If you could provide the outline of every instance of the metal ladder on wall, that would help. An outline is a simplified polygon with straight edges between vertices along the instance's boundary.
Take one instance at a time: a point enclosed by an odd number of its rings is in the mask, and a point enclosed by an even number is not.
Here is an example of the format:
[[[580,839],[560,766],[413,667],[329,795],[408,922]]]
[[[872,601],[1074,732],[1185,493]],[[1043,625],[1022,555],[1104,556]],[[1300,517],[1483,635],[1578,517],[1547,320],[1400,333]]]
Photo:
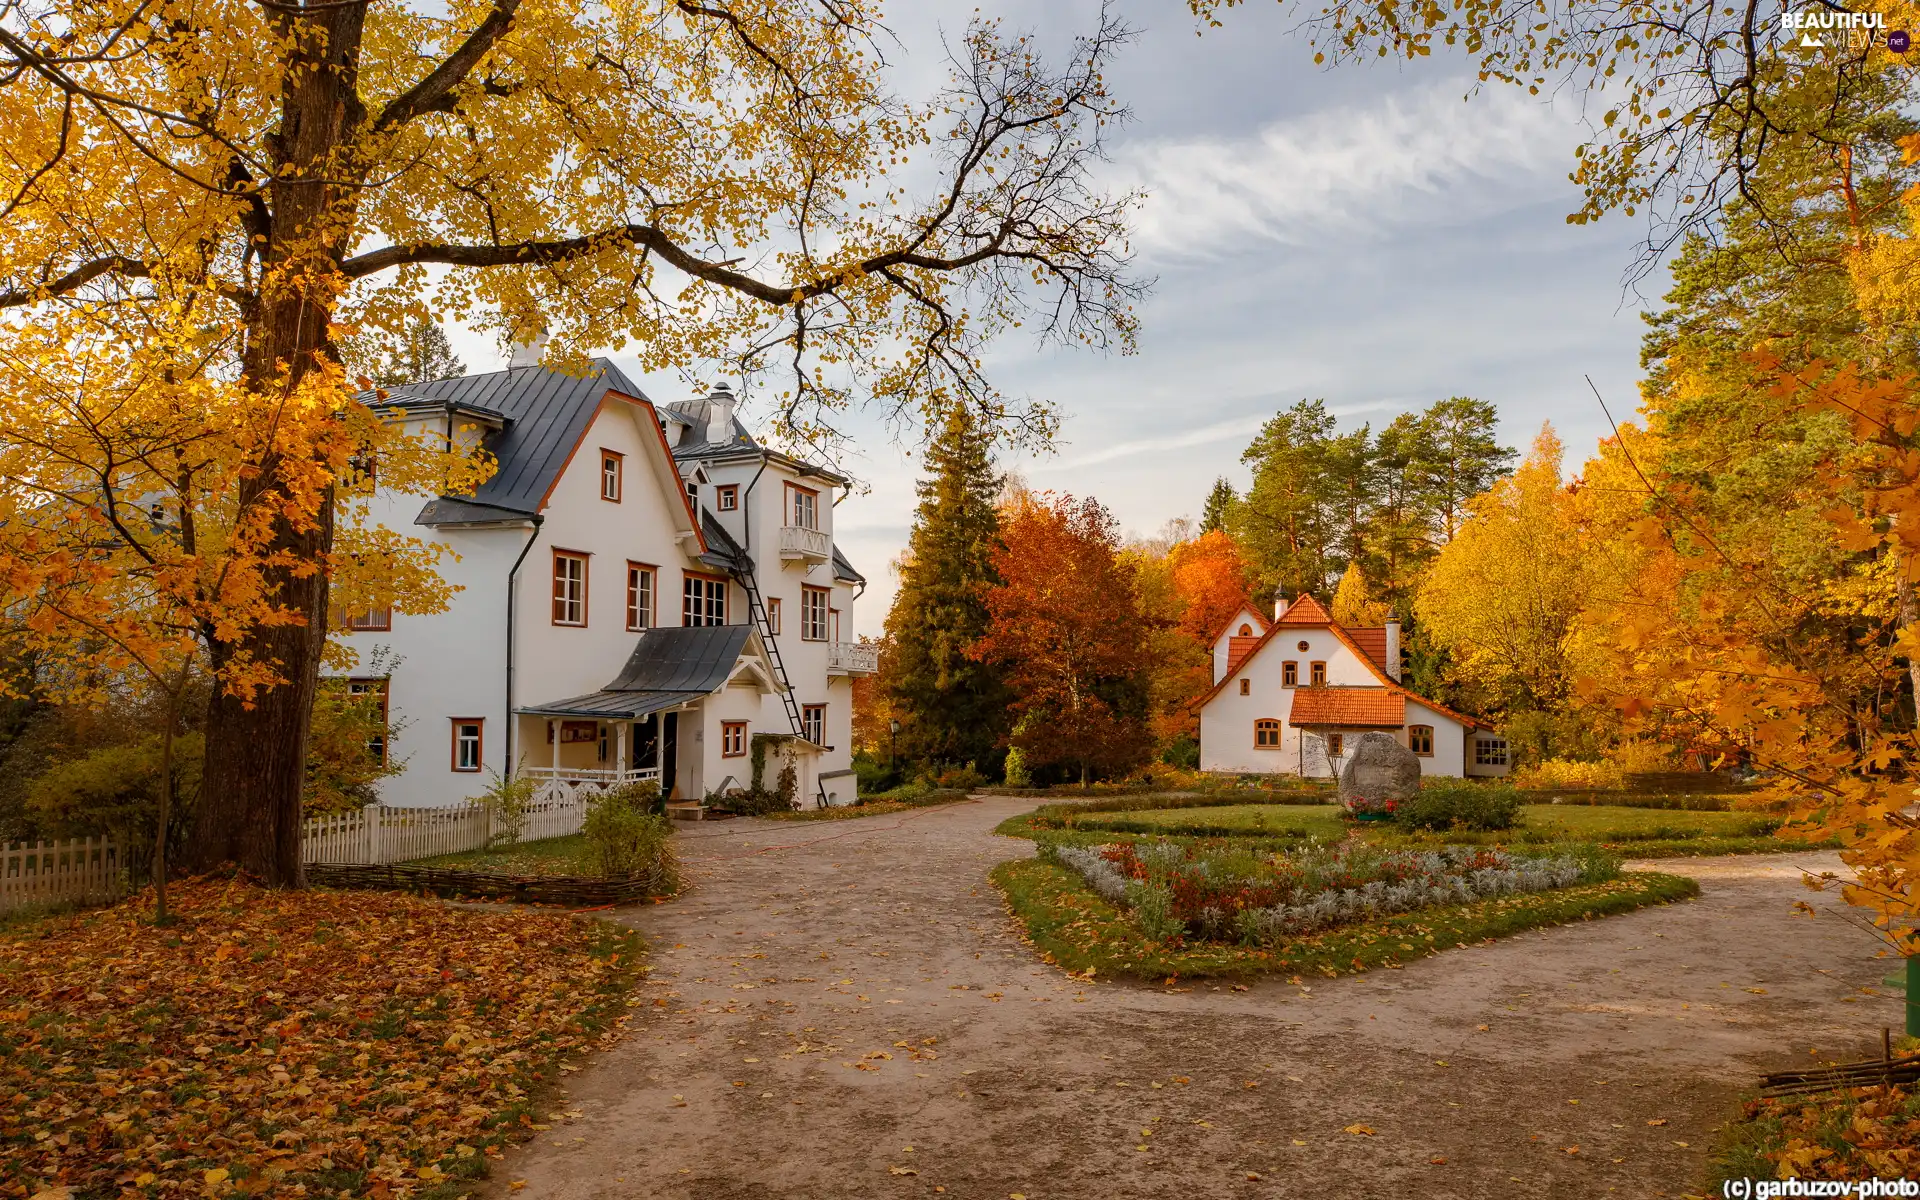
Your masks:
[[[781,694],[793,734],[804,739],[805,733],[802,714],[785,671],[777,640],[772,630],[765,605],[758,588],[755,573],[749,570],[739,572],[737,576],[748,598],[750,622],[759,630]]]

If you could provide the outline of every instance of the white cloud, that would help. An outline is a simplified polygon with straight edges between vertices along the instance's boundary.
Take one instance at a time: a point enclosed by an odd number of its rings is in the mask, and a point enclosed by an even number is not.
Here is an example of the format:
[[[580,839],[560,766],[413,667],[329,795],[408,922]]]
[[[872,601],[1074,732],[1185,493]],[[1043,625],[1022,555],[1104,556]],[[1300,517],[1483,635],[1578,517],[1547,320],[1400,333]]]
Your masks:
[[[1247,241],[1308,244],[1331,238],[1349,240],[1410,223],[1459,220],[1480,209],[1511,207],[1517,200],[1514,184],[1533,194],[1552,184],[1558,163],[1567,162],[1579,128],[1568,116],[1514,90],[1495,87],[1465,102],[1458,82],[1380,98],[1368,104],[1275,121],[1247,138],[1133,142],[1115,155],[1115,184],[1143,188],[1149,197],[1138,221],[1135,245],[1148,260],[1224,257],[1245,250]]]

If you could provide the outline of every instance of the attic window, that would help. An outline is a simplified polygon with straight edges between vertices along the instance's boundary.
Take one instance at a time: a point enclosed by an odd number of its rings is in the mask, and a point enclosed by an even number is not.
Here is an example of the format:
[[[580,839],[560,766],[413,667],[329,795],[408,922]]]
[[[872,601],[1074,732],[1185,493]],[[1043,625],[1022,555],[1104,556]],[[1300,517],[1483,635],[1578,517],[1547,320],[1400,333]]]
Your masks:
[[[1324,686],[1327,682],[1326,662],[1311,662],[1309,668],[1309,681],[1311,686]]]
[[[716,493],[717,508],[721,511],[735,511],[738,507],[738,485],[722,485],[717,488]]]
[[[1238,636],[1251,636],[1251,628],[1249,624],[1243,622],[1238,631]]]
[[[623,455],[619,452],[602,449],[601,454],[601,499],[616,503],[620,502],[622,494]]]
[[[699,502],[699,488],[698,483],[690,480],[686,483],[685,488],[689,503],[697,509]]]

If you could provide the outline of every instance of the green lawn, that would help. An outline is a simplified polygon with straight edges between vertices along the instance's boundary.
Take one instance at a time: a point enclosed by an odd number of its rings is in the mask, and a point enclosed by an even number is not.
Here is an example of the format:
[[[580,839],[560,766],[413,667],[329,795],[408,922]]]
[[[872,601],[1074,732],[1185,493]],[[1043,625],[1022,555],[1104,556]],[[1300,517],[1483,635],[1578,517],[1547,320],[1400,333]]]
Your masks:
[[[1557,842],[1675,840],[1704,837],[1757,837],[1770,832],[1774,823],[1764,815],[1741,812],[1701,812],[1610,806],[1527,805],[1515,830],[1465,837],[1459,834],[1430,835],[1454,843],[1464,840]],[[1113,813],[1090,812],[1069,818],[1069,828],[1101,828],[1115,831],[1219,836],[1270,835],[1339,838],[1353,828],[1337,807],[1326,805],[1247,804],[1243,805],[1145,810]],[[1359,827],[1372,836],[1405,837],[1397,827],[1386,822]]]
[[[1760,813],[1663,809],[1632,806],[1535,804],[1523,806],[1520,824],[1510,831],[1412,833],[1388,822],[1363,824],[1357,828],[1373,841],[1404,845],[1419,842],[1523,845],[1541,850],[1602,842],[1626,857],[1640,858],[1785,852],[1833,847],[1837,843],[1772,836],[1773,820]],[[1048,805],[1005,821],[998,831],[1008,835],[1090,844],[1120,836],[1340,838],[1355,829],[1335,806],[1303,804],[1185,804],[1173,799],[1144,797],[1085,805]]]
[[[587,840],[582,834],[527,842],[492,849],[470,851],[418,860],[409,865],[527,876],[598,875]]]

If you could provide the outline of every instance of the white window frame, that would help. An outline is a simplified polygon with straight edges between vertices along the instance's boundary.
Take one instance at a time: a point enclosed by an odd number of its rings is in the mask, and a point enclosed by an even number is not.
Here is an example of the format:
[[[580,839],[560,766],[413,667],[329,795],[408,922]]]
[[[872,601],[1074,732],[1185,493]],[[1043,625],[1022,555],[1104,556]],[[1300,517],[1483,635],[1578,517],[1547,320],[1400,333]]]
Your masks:
[[[788,526],[818,531],[818,507],[819,497],[816,491],[788,483]]]
[[[457,773],[477,773],[483,769],[484,753],[484,718],[453,718],[451,722],[453,739],[451,769]],[[471,737],[466,735],[469,730],[473,731]],[[471,747],[470,758],[466,752]]]
[[[552,625],[585,628],[589,619],[588,602],[589,554],[555,548],[553,552]],[[571,570],[563,572],[562,564],[578,564],[577,579]]]
[[[768,622],[771,634],[778,636],[782,633],[782,601],[780,597],[768,597],[766,601]]]
[[[729,596],[726,580],[687,571],[683,576],[683,599],[682,624],[689,627],[706,626],[722,626],[728,623]]]
[[[830,628],[830,611],[831,589],[802,586],[802,607],[801,640],[823,642],[829,640]]]
[[[619,504],[622,499],[624,454],[603,448],[600,452],[602,460],[601,475],[601,499]]]
[[[824,739],[827,704],[806,704],[802,706],[802,732],[805,739],[817,745],[825,746]]]
[[[626,629],[632,633],[657,627],[657,568],[651,565],[629,560],[627,564],[626,607]],[[639,602],[644,591],[644,604]]]

